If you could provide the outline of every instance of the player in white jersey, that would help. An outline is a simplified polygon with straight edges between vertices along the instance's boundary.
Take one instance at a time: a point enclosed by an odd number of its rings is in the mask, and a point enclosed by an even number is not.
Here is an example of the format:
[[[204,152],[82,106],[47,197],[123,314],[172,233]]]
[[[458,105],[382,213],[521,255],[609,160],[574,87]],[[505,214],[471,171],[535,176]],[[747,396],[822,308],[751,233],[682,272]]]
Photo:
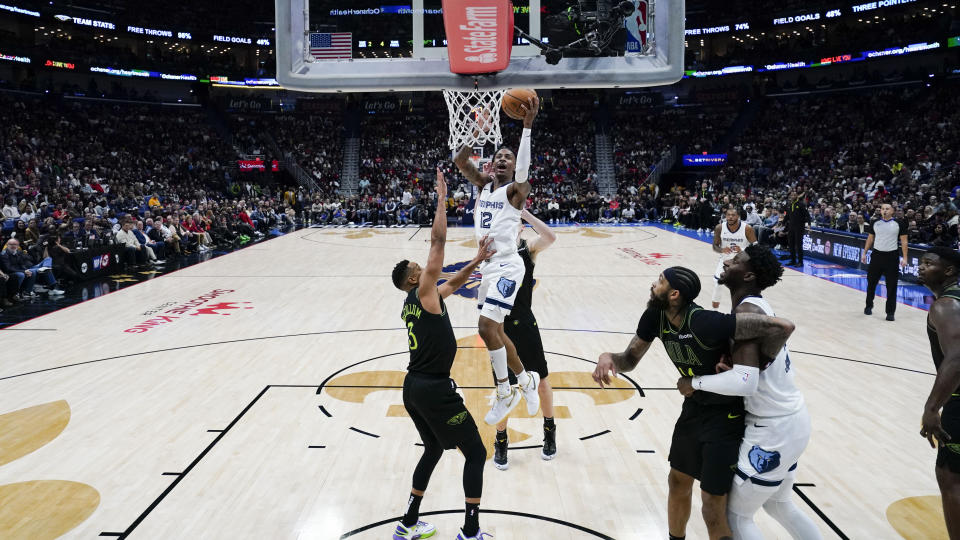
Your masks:
[[[503,321],[510,313],[525,272],[524,264],[517,252],[517,234],[521,221],[520,217],[531,189],[527,181],[529,174],[531,129],[539,108],[539,99],[533,96],[523,108],[525,114],[519,150],[517,154],[506,148],[499,149],[493,158],[491,170],[481,173],[470,160],[472,148],[468,146],[461,149],[454,160],[461,173],[480,190],[474,210],[475,232],[478,242],[485,237],[492,237],[496,253],[478,269],[482,276],[478,291],[479,333],[487,347],[497,382],[496,397],[492,408],[484,418],[488,424],[495,425],[502,421],[519,402],[521,394],[527,403],[527,411],[532,417],[539,410],[538,373],[525,371],[513,343],[505,334]],[[510,385],[508,367],[515,373],[520,391]]]
[[[810,418],[802,395],[794,381],[794,370],[786,344],[776,351],[760,351],[756,343],[745,342],[734,345],[734,364],[732,369],[716,375],[682,378],[677,384],[682,393],[704,390],[726,395],[744,396],[746,428],[740,450],[736,473],[727,506],[728,518],[735,540],[762,540],[762,536],[753,519],[754,514],[762,507],[788,531],[794,539],[813,540],[823,538],[812,520],[795,506],[791,498],[798,460],[808,443],[811,431]],[[770,248],[760,245],[752,245],[725,262],[719,282],[730,289],[735,313],[753,313],[774,316],[774,311],[760,293],[781,279],[783,268]]]
[[[732,206],[728,206],[725,210],[724,221],[717,225],[714,230],[713,247],[714,251],[721,254],[714,277],[715,285],[712,300],[712,308],[717,309],[720,305],[722,286],[718,282],[725,261],[729,260],[748,246],[757,242],[756,233],[752,227],[741,221],[738,210]]]

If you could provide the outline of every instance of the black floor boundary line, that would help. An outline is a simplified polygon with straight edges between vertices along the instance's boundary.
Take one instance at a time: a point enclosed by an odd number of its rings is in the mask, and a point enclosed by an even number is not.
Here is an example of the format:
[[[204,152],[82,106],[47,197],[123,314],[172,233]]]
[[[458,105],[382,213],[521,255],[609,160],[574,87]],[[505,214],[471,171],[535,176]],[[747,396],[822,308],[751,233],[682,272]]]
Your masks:
[[[308,445],[307,449],[324,449],[327,447],[324,445]]]
[[[655,451],[653,450],[636,450],[636,453],[642,453],[640,454],[651,453],[655,453]]]
[[[578,438],[582,441],[590,439],[601,436],[612,432],[608,429],[591,435],[589,435]]]
[[[842,357],[796,350],[790,350],[791,353],[803,354],[820,357],[841,360],[849,362],[857,363],[888,368],[933,376],[937,375],[934,373],[928,372],[901,367],[878,363]]]
[[[643,410],[642,408],[638,408],[636,412],[631,416],[630,415],[629,420],[633,421],[634,420],[641,414]]]
[[[324,388],[355,388],[378,389],[402,389],[403,385],[341,385],[336,384],[332,385],[324,385]],[[555,390],[613,390],[636,391],[636,388],[624,387],[612,387],[608,388],[592,387],[579,387],[551,386]],[[495,388],[493,385],[483,386],[459,386],[458,384],[457,389],[471,389],[482,390],[487,389],[491,390]],[[308,387],[315,387],[318,385],[309,385]],[[656,388],[659,390],[668,388]],[[674,387],[669,389],[676,390]]]
[[[373,438],[380,438],[380,435],[374,434],[360,429],[352,426],[349,429],[356,432],[369,436]]]
[[[329,418],[330,417],[332,417],[332,414],[329,412],[327,410],[323,405],[319,405],[318,407],[321,412],[326,416]]]
[[[543,447],[542,443],[541,445],[518,446],[508,446],[508,450],[513,450],[534,449],[541,448]]]
[[[143,521],[163,500],[194,468],[210,451],[239,421],[271,387],[267,384],[258,394],[231,422],[214,440],[210,442],[207,446],[183,471],[134,521],[120,536],[121,540],[127,538]]]
[[[818,506],[805,494],[798,488],[803,487],[816,487],[812,484],[794,483],[793,490],[842,540],[849,540],[849,537],[844,534],[841,529],[828,518],[824,512],[820,510]]]
[[[482,508],[482,514],[498,514],[537,519],[565,526],[594,536],[604,540],[617,540],[611,537],[583,526],[555,518],[522,512],[507,510],[501,510]],[[401,516],[395,516],[378,522],[363,526],[343,534],[340,538],[341,540],[379,526],[398,521],[403,517]],[[424,516],[446,514],[462,514],[464,509],[455,509],[453,510],[439,510],[435,511],[421,512],[419,516]]]
[[[417,229],[408,239],[408,241],[411,241],[423,228],[422,224],[420,227],[419,225]]]

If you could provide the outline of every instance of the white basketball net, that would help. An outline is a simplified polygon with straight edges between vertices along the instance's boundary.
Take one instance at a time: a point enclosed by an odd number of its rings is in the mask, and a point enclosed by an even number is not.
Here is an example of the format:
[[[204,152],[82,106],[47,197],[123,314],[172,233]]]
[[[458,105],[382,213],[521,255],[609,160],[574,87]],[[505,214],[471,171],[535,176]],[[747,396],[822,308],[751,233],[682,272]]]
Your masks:
[[[449,133],[448,144],[451,150],[455,152],[465,146],[483,146],[488,143],[499,145],[502,141],[502,136],[500,130],[499,119],[502,100],[505,90],[481,91],[465,91],[444,90],[443,93],[449,113]]]

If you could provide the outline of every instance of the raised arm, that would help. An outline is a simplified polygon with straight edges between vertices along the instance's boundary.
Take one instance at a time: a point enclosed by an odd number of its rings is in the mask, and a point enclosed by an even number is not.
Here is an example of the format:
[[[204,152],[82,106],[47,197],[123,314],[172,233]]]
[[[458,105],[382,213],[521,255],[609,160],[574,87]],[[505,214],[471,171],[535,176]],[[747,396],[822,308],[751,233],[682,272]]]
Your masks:
[[[944,358],[940,365],[931,391],[924,406],[921,435],[927,439],[933,447],[935,438],[942,444],[952,439],[941,426],[940,411],[960,384],[960,325],[956,324],[960,317],[960,302],[952,300],[945,301],[939,300],[932,305],[930,311],[930,320],[937,331],[940,347],[944,354]]]
[[[520,106],[524,112],[523,128],[519,148],[516,157],[515,181],[508,189],[508,197],[513,205],[519,209],[523,209],[525,201],[531,190],[528,180],[531,160],[531,132],[534,120],[539,111],[539,98],[535,96],[528,100],[527,104]]]
[[[755,313],[736,313],[737,322],[734,340],[739,341],[756,339],[760,340],[760,354],[767,357],[775,357],[786,342],[795,329],[795,325],[788,320],[776,317],[772,317]]]
[[[438,314],[442,312],[438,291],[435,285],[442,271],[447,228],[446,223],[445,199],[447,190],[443,173],[437,167],[437,177],[436,188],[438,199],[438,203],[431,230],[431,244],[426,266],[423,268],[420,283],[427,285],[419,289],[418,294],[424,308],[431,313]]]
[[[457,154],[454,159],[455,164],[467,180],[472,184],[480,188],[486,185],[489,180],[489,178],[479,171],[470,159],[473,153],[473,149],[469,146],[464,146]]]
[[[521,211],[521,218],[532,226],[533,229],[539,236],[527,242],[528,249],[530,253],[531,258],[535,259],[537,254],[551,246],[556,240],[556,235],[549,226],[526,209]]]
[[[442,298],[446,298],[461,287],[465,283],[476,268],[484,261],[488,259],[495,254],[496,250],[491,248],[494,239],[485,236],[481,241],[476,255],[469,263],[462,268],[450,279],[439,286],[438,291]]]
[[[635,368],[650,347],[651,343],[642,339],[638,336],[634,335],[625,351],[621,353],[615,353],[605,352],[600,355],[597,366],[592,375],[594,380],[602,387],[606,384],[610,386],[611,382],[610,376],[612,374],[615,378],[618,373],[628,372]]]

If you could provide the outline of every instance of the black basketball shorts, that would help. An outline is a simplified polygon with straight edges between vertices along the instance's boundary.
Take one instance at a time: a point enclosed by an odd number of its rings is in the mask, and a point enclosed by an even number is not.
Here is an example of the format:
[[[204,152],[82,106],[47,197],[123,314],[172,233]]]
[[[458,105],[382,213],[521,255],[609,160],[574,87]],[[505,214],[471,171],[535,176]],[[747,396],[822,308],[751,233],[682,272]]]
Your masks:
[[[675,426],[668,460],[672,468],[698,479],[702,490],[713,495],[725,495],[730,491],[739,455],[739,449],[745,427],[742,402],[738,401],[736,405],[703,405],[688,397],[683,403],[683,408]]]
[[[960,399],[952,397],[943,408],[941,415],[941,423],[944,430],[951,436],[951,440],[945,444],[939,445],[936,462],[936,467],[946,469],[953,473],[960,474]]]
[[[462,398],[456,391],[457,386],[454,380],[446,376],[409,372],[404,379],[403,392],[403,403],[425,445],[438,444],[445,449],[451,449],[461,446],[465,446],[479,437],[478,429],[472,416],[466,408]]]
[[[516,348],[518,355],[525,370],[538,373],[542,381],[549,375],[540,334],[536,319],[532,316],[528,317],[515,318],[508,316],[504,322],[504,332],[513,343]],[[517,384],[516,378],[513,373],[509,372],[510,384]]]

